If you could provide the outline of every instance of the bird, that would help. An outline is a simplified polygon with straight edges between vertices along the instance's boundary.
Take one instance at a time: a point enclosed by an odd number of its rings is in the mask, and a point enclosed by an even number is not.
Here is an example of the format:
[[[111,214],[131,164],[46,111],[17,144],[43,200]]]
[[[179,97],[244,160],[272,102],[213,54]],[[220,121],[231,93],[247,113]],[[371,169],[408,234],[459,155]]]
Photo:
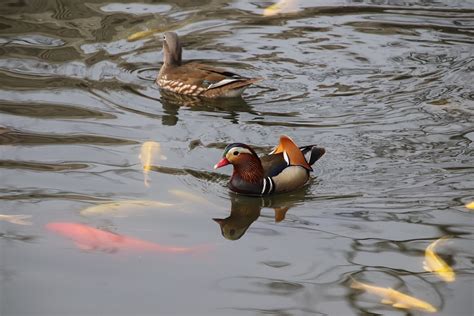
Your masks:
[[[214,169],[220,168],[229,164],[233,164],[233,173],[228,184],[229,189],[234,192],[245,195],[261,196],[292,191],[304,186],[309,179],[309,174],[313,170],[311,166],[326,153],[324,148],[313,145],[298,147],[292,139],[288,136],[282,135],[277,146],[269,154],[259,157],[251,147],[242,143],[233,143],[226,146],[222,158],[214,167]],[[305,154],[309,153],[309,160],[306,160]]]
[[[163,64],[157,76],[156,81],[160,88],[180,94],[210,98],[227,97],[239,97],[248,86],[262,80],[262,78],[247,78],[226,70],[194,62],[182,62],[182,47],[178,35],[174,32],[165,32],[163,36]]]

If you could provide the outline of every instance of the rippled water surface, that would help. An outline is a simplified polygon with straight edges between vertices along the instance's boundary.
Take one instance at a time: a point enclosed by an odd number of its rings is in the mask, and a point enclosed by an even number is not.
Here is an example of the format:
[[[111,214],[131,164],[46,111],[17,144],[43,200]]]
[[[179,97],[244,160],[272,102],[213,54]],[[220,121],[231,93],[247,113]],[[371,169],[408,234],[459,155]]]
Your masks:
[[[423,312],[398,309],[380,303],[380,298],[350,288],[350,277],[379,286],[392,287],[435,305],[441,315],[473,315],[474,286],[474,213],[463,206],[474,199],[474,74],[474,5],[472,1],[392,0],[301,1],[297,13],[264,18],[261,13],[272,1],[143,1],[3,0],[0,7],[0,214],[30,216],[31,226],[0,221],[0,315],[417,315]],[[225,186],[232,168],[212,169],[228,142],[244,142],[262,152],[275,145],[280,134],[288,134],[301,145],[316,143],[328,151],[316,165],[313,181],[301,191],[265,199],[233,196]],[[213,63],[245,75],[266,78],[246,91],[242,99],[206,101],[163,96],[153,81],[161,65],[161,31],[176,30],[184,44],[184,58]],[[431,242],[447,234],[452,238],[438,247],[439,254],[456,272],[456,281],[448,283],[423,270],[424,250]],[[98,234],[76,243],[51,226],[52,222],[82,223]],[[140,156],[142,144],[149,140],[160,144],[145,182]],[[104,202],[126,203],[119,211],[84,212],[88,208]],[[151,29],[152,35],[127,42],[129,35]],[[130,200],[162,202],[127,206]],[[164,246],[160,251],[150,251],[146,242]],[[180,254],[173,246],[194,250]]]

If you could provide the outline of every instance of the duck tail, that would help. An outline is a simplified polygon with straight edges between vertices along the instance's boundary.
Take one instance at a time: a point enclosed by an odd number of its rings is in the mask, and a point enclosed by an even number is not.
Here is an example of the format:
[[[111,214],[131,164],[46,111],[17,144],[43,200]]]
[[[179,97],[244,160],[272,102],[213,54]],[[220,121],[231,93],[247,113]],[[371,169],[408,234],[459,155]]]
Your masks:
[[[321,147],[317,147],[317,145],[309,145],[300,147],[301,152],[305,155],[309,152],[310,152],[309,160],[308,161],[309,165],[312,165],[318,160],[325,154],[325,149]]]
[[[235,97],[240,96],[244,89],[246,89],[249,85],[258,82],[264,79],[262,78],[232,78],[228,79],[225,79],[215,84],[209,86],[206,91],[201,94],[201,96],[210,97]]]

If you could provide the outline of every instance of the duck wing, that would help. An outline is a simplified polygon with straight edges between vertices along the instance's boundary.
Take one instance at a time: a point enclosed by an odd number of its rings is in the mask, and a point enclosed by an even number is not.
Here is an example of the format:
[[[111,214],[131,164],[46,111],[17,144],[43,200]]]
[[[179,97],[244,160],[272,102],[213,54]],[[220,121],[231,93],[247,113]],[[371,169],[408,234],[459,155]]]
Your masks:
[[[265,177],[274,177],[280,173],[289,166],[301,166],[310,171],[312,171],[311,165],[312,165],[324,155],[325,149],[321,147],[317,147],[316,145],[310,145],[298,147],[296,145],[288,136],[283,135],[280,139],[280,142],[270,154],[260,157],[261,162],[264,170]],[[306,160],[305,155],[309,153],[309,161]]]
[[[270,154],[273,155],[277,154],[282,153],[284,159],[288,165],[296,166],[300,166],[308,170],[308,171],[312,171],[310,164],[308,164],[304,155],[300,148],[297,146],[291,138],[283,134],[280,138],[280,142]]]
[[[171,80],[177,82],[182,83],[182,85],[189,85],[189,88],[199,89],[203,92],[208,90],[221,88],[225,87],[230,89],[234,89],[248,85],[259,80],[243,77],[227,70],[197,63],[191,62],[192,63],[187,63],[175,68],[167,74],[167,80]]]
[[[283,153],[279,153],[277,154],[273,154],[267,155],[260,157],[261,162],[264,172],[264,177],[273,177],[279,174],[286,168],[290,165],[286,162],[283,156]]]

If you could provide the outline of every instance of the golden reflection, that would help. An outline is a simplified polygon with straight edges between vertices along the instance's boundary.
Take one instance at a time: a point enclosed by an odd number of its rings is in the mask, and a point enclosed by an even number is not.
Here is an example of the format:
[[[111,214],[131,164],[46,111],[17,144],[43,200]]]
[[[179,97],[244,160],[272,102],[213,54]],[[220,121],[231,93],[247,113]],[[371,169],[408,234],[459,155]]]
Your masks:
[[[141,152],[139,156],[143,168],[144,178],[144,183],[146,187],[149,187],[149,180],[148,175],[151,168],[153,162],[156,156],[160,154],[160,144],[156,142],[152,141],[147,141],[142,144],[141,148]],[[166,160],[166,156],[161,155],[158,157],[162,160]]]
[[[378,296],[382,298],[381,303],[390,305],[397,308],[404,309],[414,309],[429,312],[435,312],[438,310],[429,303],[414,297],[400,292],[391,288],[385,288],[373,285],[363,283],[355,280],[351,278],[352,280],[351,288],[362,290],[367,292]]]
[[[22,225],[31,225],[32,223],[26,219],[31,219],[31,215],[10,215],[0,214],[0,221],[5,221],[13,224]]]
[[[287,212],[295,203],[295,201],[288,201],[280,196],[270,197],[255,197],[239,195],[231,193],[230,195],[231,203],[231,210],[230,215],[226,218],[214,218],[213,220],[219,224],[222,234],[226,239],[233,240],[238,240],[243,236],[251,224],[258,219],[261,213],[261,209],[265,207],[269,207],[274,209],[274,219],[276,223],[280,222],[284,220]]]
[[[471,202],[466,204],[465,207],[471,210],[474,210],[474,201]]]
[[[425,254],[424,269],[429,272],[436,274],[440,278],[446,282],[453,282],[455,279],[455,273],[451,267],[439,256],[435,253],[435,247],[442,241],[449,239],[449,237],[443,237],[431,243],[426,249]]]

